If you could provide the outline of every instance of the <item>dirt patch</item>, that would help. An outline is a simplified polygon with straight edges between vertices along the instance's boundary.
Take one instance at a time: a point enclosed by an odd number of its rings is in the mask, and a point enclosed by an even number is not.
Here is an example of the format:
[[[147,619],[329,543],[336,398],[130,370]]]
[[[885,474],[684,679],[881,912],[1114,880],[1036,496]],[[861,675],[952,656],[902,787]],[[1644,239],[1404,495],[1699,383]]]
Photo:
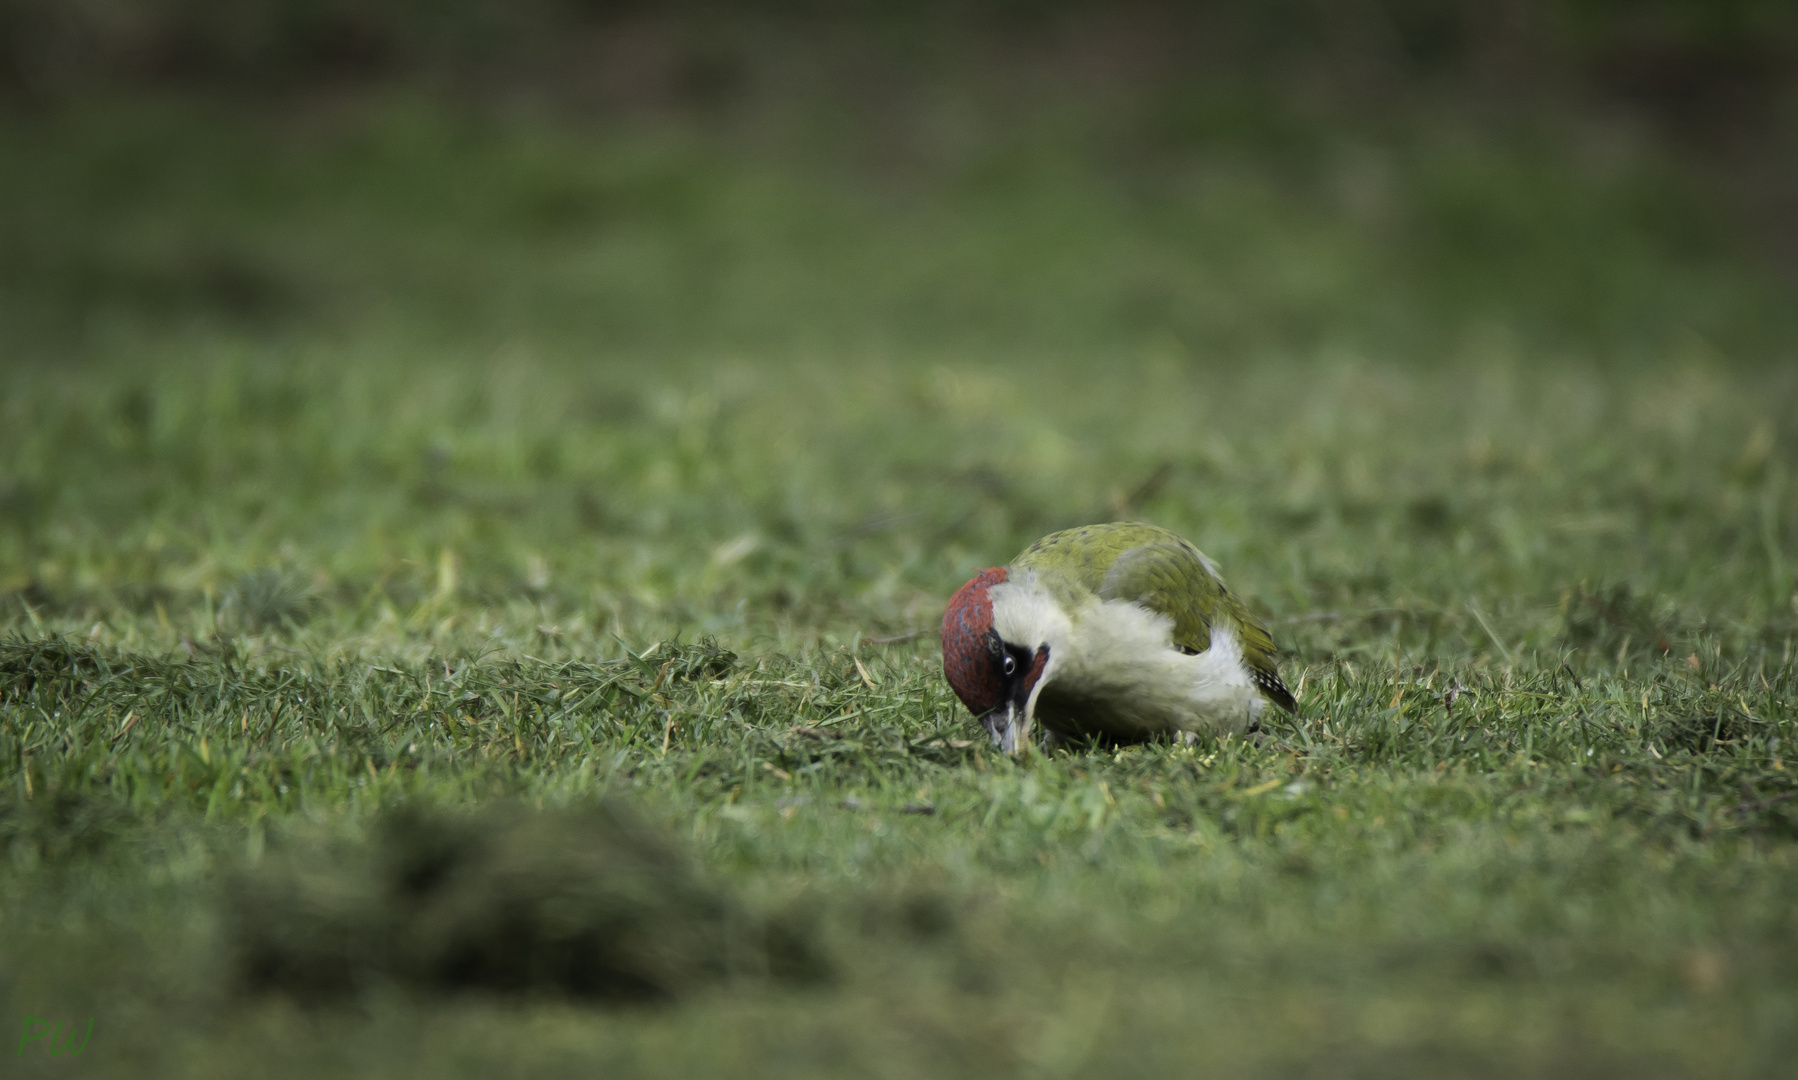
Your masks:
[[[229,890],[231,951],[239,980],[248,987],[314,1001],[341,998],[382,982],[440,994],[467,991],[566,997],[618,1004],[667,1002],[710,984],[746,980],[816,981],[828,973],[818,949],[782,921],[757,914],[697,876],[684,858],[656,832],[613,803],[583,810],[533,812],[509,806],[467,815],[407,812],[386,817],[374,842],[360,847],[287,851],[238,878]]]

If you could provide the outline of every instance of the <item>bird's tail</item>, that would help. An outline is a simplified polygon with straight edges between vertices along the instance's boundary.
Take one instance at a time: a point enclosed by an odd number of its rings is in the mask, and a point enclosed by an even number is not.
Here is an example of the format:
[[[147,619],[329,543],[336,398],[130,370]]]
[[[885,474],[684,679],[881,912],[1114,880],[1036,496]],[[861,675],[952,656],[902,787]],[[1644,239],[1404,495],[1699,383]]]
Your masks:
[[[1250,667],[1250,677],[1253,683],[1269,701],[1290,713],[1297,713],[1297,702],[1276,670],[1257,667]]]

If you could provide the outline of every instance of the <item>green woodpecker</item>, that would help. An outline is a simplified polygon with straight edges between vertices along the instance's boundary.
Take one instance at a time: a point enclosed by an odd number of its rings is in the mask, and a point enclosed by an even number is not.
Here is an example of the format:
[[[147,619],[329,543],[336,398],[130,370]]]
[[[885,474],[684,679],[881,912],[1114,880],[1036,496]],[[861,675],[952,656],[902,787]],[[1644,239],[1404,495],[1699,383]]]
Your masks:
[[[1009,566],[984,570],[955,593],[944,615],[944,674],[961,701],[984,723],[996,746],[1014,755],[1029,746],[1039,724],[1044,746],[1085,735],[1127,742],[1199,731],[1240,732],[1255,722],[1269,700],[1289,712],[1297,706],[1278,673],[1271,634],[1225,586],[1213,562],[1180,536],[1151,524],[1111,523],[1056,532],[1027,547]]]

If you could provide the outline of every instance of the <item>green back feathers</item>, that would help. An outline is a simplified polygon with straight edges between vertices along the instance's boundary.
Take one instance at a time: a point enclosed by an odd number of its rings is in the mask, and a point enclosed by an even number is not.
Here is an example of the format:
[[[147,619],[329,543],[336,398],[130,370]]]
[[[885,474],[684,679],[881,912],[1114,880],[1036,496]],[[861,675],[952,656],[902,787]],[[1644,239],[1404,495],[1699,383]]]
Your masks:
[[[1189,542],[1169,530],[1143,523],[1115,523],[1085,526],[1054,533],[1034,543],[1012,562],[1015,570],[1032,572],[1071,611],[1092,599],[1132,601],[1173,620],[1173,644],[1195,654],[1210,648],[1211,628],[1221,621],[1235,632],[1251,676],[1271,700],[1290,710],[1295,705],[1277,673],[1274,644],[1267,628],[1226,588],[1213,563]]]

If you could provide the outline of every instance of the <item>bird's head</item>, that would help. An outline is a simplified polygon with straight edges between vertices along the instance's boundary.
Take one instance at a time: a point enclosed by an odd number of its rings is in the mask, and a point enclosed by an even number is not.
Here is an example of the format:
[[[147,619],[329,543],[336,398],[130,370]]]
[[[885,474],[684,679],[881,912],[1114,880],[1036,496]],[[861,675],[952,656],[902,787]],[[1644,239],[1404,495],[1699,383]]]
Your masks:
[[[1015,755],[1029,746],[1036,700],[1050,657],[1050,647],[1026,620],[1019,620],[1014,586],[1007,584],[1007,569],[995,568],[983,571],[953,594],[945,613],[943,627],[944,672],[956,695],[987,728],[995,746]]]

